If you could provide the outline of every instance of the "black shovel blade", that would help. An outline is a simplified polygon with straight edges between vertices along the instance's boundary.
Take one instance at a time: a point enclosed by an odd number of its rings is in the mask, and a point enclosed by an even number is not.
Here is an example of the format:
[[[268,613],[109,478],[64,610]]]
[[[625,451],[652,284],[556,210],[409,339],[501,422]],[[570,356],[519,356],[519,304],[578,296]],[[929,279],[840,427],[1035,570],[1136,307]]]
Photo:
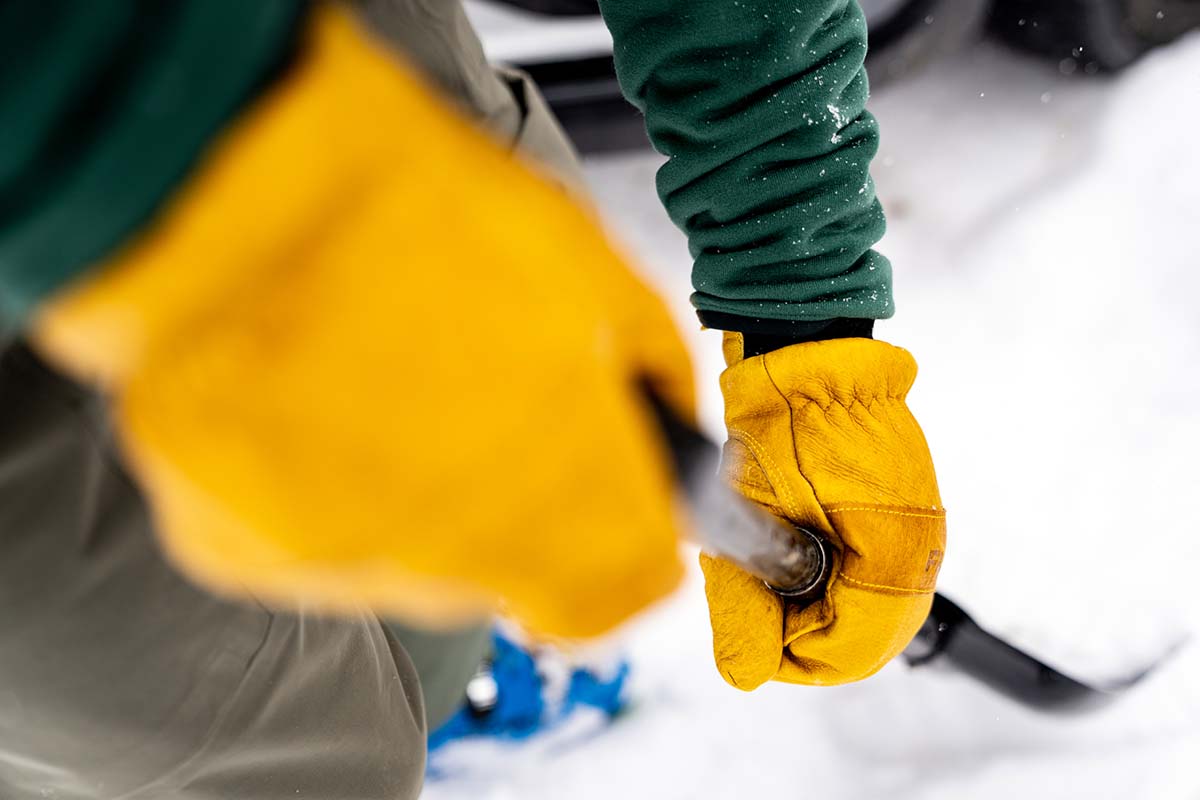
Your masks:
[[[1101,688],[1076,680],[983,629],[960,607],[941,594],[936,594],[928,618],[903,655],[912,667],[939,659],[1025,706],[1044,711],[1064,712],[1093,710],[1105,706],[1156,668],[1165,658],[1127,680]],[[771,574],[764,574],[763,559],[747,556],[756,553],[766,558],[778,552],[772,526],[761,524],[760,515],[737,509],[740,501],[717,476],[721,450],[706,435],[678,417],[648,385],[644,391],[661,425],[682,486],[698,518],[693,535],[706,549],[724,556],[779,591]],[[814,542],[827,549],[831,546],[819,536],[800,537],[791,528],[780,534],[797,548],[810,548]],[[824,565],[834,563],[828,551],[820,561]],[[808,557],[796,559],[798,563],[808,563]],[[728,546],[731,540],[739,545],[733,549]]]
[[[1085,712],[1105,707],[1151,672],[1157,664],[1124,681],[1102,688],[1074,679],[983,629],[959,606],[941,594],[936,594],[927,620],[904,655],[911,667],[944,659],[957,669],[1021,704],[1037,710],[1057,712]]]

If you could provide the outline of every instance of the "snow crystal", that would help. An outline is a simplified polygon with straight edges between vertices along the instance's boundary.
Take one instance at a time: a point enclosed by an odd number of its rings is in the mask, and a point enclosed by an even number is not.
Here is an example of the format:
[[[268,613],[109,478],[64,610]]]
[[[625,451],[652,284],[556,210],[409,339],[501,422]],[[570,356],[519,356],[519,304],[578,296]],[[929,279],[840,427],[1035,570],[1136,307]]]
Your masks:
[[[828,104],[827,109],[837,127],[837,131],[831,136],[831,142],[837,144],[841,142],[841,131],[849,124],[850,119],[844,116],[842,111],[836,104]]]

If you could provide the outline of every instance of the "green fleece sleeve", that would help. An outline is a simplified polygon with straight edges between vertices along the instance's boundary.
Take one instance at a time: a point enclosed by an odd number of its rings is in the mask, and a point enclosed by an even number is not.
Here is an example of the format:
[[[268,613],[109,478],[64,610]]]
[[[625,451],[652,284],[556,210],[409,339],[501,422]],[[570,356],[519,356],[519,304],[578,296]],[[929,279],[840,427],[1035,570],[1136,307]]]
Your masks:
[[[694,260],[694,302],[702,321],[713,327],[753,331],[759,323],[847,318],[880,319],[892,316],[891,273],[888,261],[871,249],[884,232],[885,220],[867,169],[878,148],[878,125],[865,108],[869,88],[864,67],[867,27],[856,0],[601,0],[601,7],[613,36],[617,74],[626,97],[644,112],[651,141],[669,159],[658,173],[658,191],[672,219],[687,235]]]
[[[6,327],[21,322],[38,303],[104,258],[145,224],[198,160],[215,135],[286,68],[296,48],[308,7],[307,0],[178,0],[168,3],[137,0],[8,0],[0,4],[0,319]]]

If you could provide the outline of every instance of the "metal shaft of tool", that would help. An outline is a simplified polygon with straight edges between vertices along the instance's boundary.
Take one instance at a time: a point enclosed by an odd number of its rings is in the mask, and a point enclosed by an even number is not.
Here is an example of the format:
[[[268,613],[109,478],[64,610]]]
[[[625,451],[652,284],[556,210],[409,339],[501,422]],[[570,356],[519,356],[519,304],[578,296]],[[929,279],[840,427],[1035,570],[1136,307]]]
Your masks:
[[[818,535],[783,521],[752,505],[727,486],[714,473],[711,480],[700,483],[697,496],[693,499],[693,536],[702,547],[735,563],[743,569],[761,579],[778,593],[798,599],[809,598],[815,600],[823,593],[830,566],[826,545]]]
[[[654,402],[660,423],[667,436],[681,482],[692,512],[692,538],[708,552],[724,557],[762,580],[778,593],[801,601],[818,599],[823,593],[832,564],[828,543],[823,537],[778,518],[751,503],[724,483],[719,474],[720,448],[706,436],[679,419],[660,403]]]

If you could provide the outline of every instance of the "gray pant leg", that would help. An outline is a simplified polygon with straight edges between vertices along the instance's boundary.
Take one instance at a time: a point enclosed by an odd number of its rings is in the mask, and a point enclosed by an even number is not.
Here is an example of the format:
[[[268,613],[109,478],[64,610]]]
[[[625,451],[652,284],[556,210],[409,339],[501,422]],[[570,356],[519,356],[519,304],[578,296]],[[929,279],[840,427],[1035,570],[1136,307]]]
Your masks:
[[[533,83],[526,75],[518,70],[491,66],[459,0],[357,0],[369,28],[417,68],[449,97],[458,102],[462,109],[501,140],[547,168],[563,182],[580,191],[585,185],[577,154]]]
[[[424,735],[422,703],[413,666],[374,616],[340,620],[271,612],[257,605],[224,602],[192,587],[163,561],[154,542],[145,505],[122,469],[109,435],[103,401],[47,369],[19,343],[0,354],[0,798],[240,800],[279,800],[306,797],[392,800],[417,797],[423,769]]]

